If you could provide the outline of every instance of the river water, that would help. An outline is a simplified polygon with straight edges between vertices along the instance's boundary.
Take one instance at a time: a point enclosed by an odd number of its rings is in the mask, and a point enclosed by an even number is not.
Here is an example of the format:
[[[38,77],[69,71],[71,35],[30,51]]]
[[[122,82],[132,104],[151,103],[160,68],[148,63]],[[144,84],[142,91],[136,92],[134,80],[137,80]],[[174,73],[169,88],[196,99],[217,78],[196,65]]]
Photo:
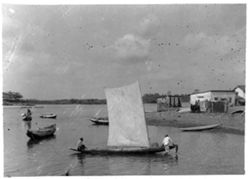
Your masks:
[[[10,106],[3,108],[4,146],[4,176],[58,176],[63,175],[65,171],[69,171],[70,175],[175,175],[198,174],[244,174],[244,136],[231,134],[206,132],[182,132],[177,128],[154,126],[148,126],[149,131],[150,141],[160,143],[167,132],[179,146],[179,151],[177,155],[172,150],[170,155],[164,156],[160,154],[143,156],[101,156],[79,155],[73,154],[68,148],[75,147],[77,140],[83,136],[87,147],[99,147],[106,146],[108,131],[108,126],[101,126],[93,125],[88,119],[92,116],[107,116],[106,105],[46,105],[42,108],[32,108],[33,115],[32,128],[40,127],[55,123],[58,129],[55,136],[42,141],[32,142],[25,134],[27,128],[26,124],[21,118],[20,114],[27,110],[23,108]],[[40,119],[39,115],[52,112],[58,114],[57,119]],[[155,105],[145,105],[145,110],[148,112],[157,110]]]

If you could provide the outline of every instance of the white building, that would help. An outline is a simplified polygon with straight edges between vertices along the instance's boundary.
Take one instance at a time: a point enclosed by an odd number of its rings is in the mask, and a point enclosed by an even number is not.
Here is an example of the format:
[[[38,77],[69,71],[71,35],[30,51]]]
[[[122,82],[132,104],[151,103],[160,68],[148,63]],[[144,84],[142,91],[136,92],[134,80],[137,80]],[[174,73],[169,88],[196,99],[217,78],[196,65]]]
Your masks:
[[[245,85],[238,85],[238,86],[234,88],[234,90],[236,94],[236,96],[240,97],[245,99]]]
[[[236,97],[235,91],[231,90],[211,90],[209,91],[201,92],[193,94],[190,95],[190,104],[194,105],[196,102],[197,101],[201,101],[199,102],[206,101],[215,101],[213,102],[220,101],[228,101],[229,103],[229,105],[234,105],[235,101],[235,97]]]

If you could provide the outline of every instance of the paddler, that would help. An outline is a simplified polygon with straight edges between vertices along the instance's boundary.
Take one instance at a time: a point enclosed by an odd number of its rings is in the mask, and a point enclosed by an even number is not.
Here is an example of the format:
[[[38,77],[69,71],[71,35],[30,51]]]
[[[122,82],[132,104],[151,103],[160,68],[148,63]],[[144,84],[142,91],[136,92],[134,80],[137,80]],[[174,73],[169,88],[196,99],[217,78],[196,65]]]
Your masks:
[[[81,137],[77,143],[77,147],[76,145],[78,151],[82,151],[86,149],[86,147],[83,142],[83,138]]]
[[[174,148],[175,148],[176,154],[178,151],[178,145],[174,144],[172,139],[167,135],[169,134],[166,134],[162,142],[163,145],[165,149],[166,154],[167,152],[168,154],[170,150]]]

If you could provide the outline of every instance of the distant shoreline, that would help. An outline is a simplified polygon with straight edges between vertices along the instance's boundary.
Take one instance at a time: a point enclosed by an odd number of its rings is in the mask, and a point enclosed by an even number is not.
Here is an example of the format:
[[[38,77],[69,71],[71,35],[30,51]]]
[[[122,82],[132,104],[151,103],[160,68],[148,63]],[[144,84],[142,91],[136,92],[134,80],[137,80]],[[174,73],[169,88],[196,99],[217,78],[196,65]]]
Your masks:
[[[12,105],[19,106],[30,106],[41,105],[56,104],[60,105],[69,104],[85,104],[89,105],[96,104],[106,104],[106,100],[104,99],[70,99],[52,100],[41,100],[31,99],[26,99],[28,100],[9,101],[3,101],[3,106],[14,106]]]

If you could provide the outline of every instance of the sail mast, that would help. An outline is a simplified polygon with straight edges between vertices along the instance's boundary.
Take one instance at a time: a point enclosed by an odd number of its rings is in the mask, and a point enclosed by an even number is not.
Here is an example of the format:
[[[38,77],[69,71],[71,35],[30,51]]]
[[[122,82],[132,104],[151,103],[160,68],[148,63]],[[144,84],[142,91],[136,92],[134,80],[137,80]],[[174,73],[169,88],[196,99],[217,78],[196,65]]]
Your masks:
[[[150,143],[149,136],[148,127],[146,123],[145,109],[143,102],[142,95],[141,96],[141,103],[143,108],[144,116],[145,123],[147,134],[147,138],[149,142],[150,145]],[[141,92],[141,88],[139,82],[140,81],[136,81],[136,83],[138,83],[140,94],[143,94]]]

